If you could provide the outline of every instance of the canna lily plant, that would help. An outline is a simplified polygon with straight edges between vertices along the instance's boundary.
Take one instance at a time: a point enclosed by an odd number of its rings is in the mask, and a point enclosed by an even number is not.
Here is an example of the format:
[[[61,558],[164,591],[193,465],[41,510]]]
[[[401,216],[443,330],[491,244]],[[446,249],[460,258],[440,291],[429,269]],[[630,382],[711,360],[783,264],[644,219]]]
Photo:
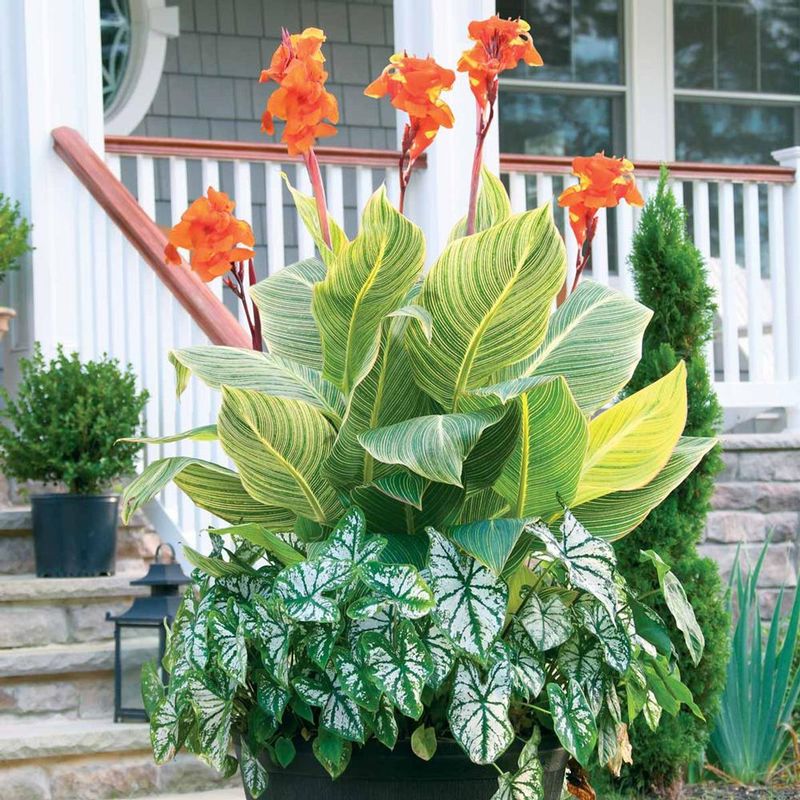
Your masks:
[[[615,771],[632,758],[626,730],[632,725],[657,726],[661,712],[698,711],[680,677],[666,625],[677,624],[695,661],[702,657],[703,639],[686,596],[668,565],[650,550],[642,556],[657,570],[673,622],[662,620],[630,590],[616,568],[613,542],[635,528],[696,465],[714,441],[681,437],[686,415],[685,366],[617,404],[613,402],[637,365],[650,310],[610,288],[583,281],[551,312],[566,277],[566,251],[549,206],[514,215],[500,179],[482,169],[470,234],[468,212],[426,275],[424,235],[378,188],[365,207],[358,234],[351,241],[324,208],[324,197],[292,193],[321,255],[286,267],[250,289],[266,351],[194,346],[171,352],[180,395],[193,376],[221,392],[217,423],[172,438],[217,438],[234,468],[184,456],[152,462],[124,493],[126,516],[147,503],[170,481],[227,525],[210,531],[214,549],[207,555],[185,548],[196,571],[169,636],[166,689],[153,666],[143,680],[156,760],[163,763],[184,747],[228,775],[239,767],[252,798],[267,792],[268,770],[288,766],[305,742],[334,779],[344,772],[354,752],[372,738],[391,749],[402,738],[425,760],[434,756],[439,741],[455,740],[474,763],[490,765],[512,751],[518,767],[498,768],[497,800],[542,800],[544,779],[536,748],[542,730],[552,732],[571,757],[572,782],[585,780],[582,770],[595,760]],[[281,46],[319,77],[320,32],[284,38]],[[403,68],[436,70],[397,56],[372,93],[392,93],[391,80]],[[401,171],[408,167],[426,111],[414,106]],[[313,129],[327,110],[320,83],[315,113],[303,117]],[[507,36],[512,57],[535,59],[526,44]],[[278,78],[293,71],[280,47],[272,68]],[[289,127],[296,147],[310,146],[306,128]],[[450,76],[428,98],[442,115],[440,92]],[[481,90],[479,120],[490,120]]]

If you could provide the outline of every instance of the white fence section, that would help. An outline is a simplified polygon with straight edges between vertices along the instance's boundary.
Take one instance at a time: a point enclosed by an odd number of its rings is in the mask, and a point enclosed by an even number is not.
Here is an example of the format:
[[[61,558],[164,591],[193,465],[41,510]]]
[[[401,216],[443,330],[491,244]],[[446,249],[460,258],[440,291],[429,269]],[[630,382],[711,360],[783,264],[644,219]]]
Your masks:
[[[788,425],[797,425],[800,406],[800,368],[792,364],[792,354],[800,345],[800,301],[797,288],[800,281],[800,256],[789,243],[790,232],[798,226],[787,213],[798,190],[791,169],[719,168],[721,174],[715,176],[712,168],[697,164],[698,177],[684,177],[679,167],[670,186],[679,203],[686,208],[689,233],[708,264],[709,279],[716,292],[715,336],[707,351],[710,372],[729,423],[739,422],[768,408],[786,409]],[[573,276],[577,250],[569,228],[567,209],[558,208],[554,201],[565,187],[575,181],[562,164],[552,165],[544,158],[525,165],[524,158],[500,159],[515,211],[553,201],[558,228],[565,231],[570,282]],[[629,261],[634,233],[642,211],[622,203],[618,208],[600,212],[598,230],[586,276],[634,296],[635,289]],[[652,168],[636,179],[645,200],[656,191],[658,181]]]

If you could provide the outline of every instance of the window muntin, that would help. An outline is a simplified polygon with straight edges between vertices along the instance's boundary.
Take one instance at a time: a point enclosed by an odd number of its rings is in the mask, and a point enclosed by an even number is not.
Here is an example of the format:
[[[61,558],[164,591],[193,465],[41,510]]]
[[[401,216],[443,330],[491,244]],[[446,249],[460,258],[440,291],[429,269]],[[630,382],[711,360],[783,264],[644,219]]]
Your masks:
[[[100,0],[102,73],[104,110],[108,111],[117,97],[125,79],[129,65],[131,45],[131,15],[128,0]]]

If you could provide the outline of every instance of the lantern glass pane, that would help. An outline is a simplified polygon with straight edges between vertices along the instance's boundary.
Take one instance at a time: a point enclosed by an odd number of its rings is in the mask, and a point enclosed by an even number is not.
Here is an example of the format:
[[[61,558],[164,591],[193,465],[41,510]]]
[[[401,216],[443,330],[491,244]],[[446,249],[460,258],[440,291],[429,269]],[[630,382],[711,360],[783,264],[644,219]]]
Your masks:
[[[121,684],[121,705],[123,709],[134,709],[143,711],[144,707],[141,692],[141,671],[144,664],[150,661],[160,661],[160,627],[136,627],[122,625],[120,630]]]

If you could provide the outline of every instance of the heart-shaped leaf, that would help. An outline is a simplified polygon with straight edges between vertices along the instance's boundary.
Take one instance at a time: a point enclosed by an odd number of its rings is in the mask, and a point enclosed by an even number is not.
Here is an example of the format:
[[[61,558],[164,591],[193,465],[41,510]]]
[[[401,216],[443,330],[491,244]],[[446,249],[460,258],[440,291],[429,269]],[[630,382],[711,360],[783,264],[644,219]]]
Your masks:
[[[542,652],[549,650],[562,644],[572,635],[573,627],[567,608],[557,594],[549,594],[541,596],[531,590],[517,616],[517,620],[522,626],[534,645]]]
[[[404,564],[369,563],[364,566],[361,574],[363,583],[371,594],[356,601],[348,610],[348,615],[354,619],[361,619],[374,616],[378,611],[390,608],[402,618],[417,619],[426,615],[435,606],[431,590],[415,567]]]
[[[631,645],[628,635],[620,622],[610,617],[606,611],[598,602],[591,600],[577,603],[576,608],[584,628],[596,638],[601,646],[606,663],[620,673],[626,672],[631,661]]]
[[[314,678],[302,677],[294,680],[294,687],[299,696],[309,705],[321,708],[319,723],[321,727],[349,741],[363,743],[366,733],[361,711],[358,705],[344,690],[340,676],[331,670]]]
[[[321,728],[313,742],[312,748],[315,756],[319,762],[325,769],[334,781],[341,776],[349,764],[352,752],[352,743],[325,729]]]
[[[372,670],[360,652],[350,652],[346,650],[337,650],[332,657],[340,683],[342,691],[362,708],[374,712],[378,710],[381,692],[373,681]]]
[[[150,716],[150,737],[155,763],[161,765],[173,759],[180,745],[180,720],[174,697],[165,697]]]
[[[373,723],[375,737],[385,746],[391,750],[396,744],[399,732],[393,704],[386,697],[382,697],[377,711],[374,716]]]
[[[489,519],[456,526],[448,530],[449,537],[465,551],[491,570],[498,576],[502,574],[507,562],[525,529],[526,520],[518,519]]]
[[[596,640],[586,635],[577,634],[561,646],[558,652],[557,660],[558,668],[565,677],[573,679],[583,686],[588,688],[601,680],[603,660],[601,647]]]
[[[332,624],[338,622],[340,615],[336,600],[328,595],[333,595],[349,583],[351,575],[351,566],[347,561],[340,562],[323,559],[319,561],[307,561],[285,569],[278,576],[274,585],[274,591],[279,598],[288,617],[299,622],[315,622]]]
[[[245,738],[240,739],[240,761],[242,780],[248,793],[254,800],[258,800],[263,795],[267,788],[268,782],[268,773],[257,757],[251,751]]]
[[[189,678],[188,687],[191,700],[197,719],[197,734],[203,757],[211,766],[221,772],[225,770],[230,739],[233,704],[232,700],[222,696],[207,683],[204,678],[194,676]]]
[[[326,541],[321,553],[322,557],[329,560],[348,564],[352,571],[358,571],[364,566],[377,560],[386,545],[386,539],[379,536],[368,536],[366,530],[366,522],[363,513],[360,508],[352,506],[337,524]]]
[[[428,683],[434,689],[439,689],[445,682],[449,676],[456,662],[456,653],[451,642],[435,625],[431,624],[423,638],[424,645],[430,654],[433,668]]]
[[[225,674],[233,681],[243,686],[246,684],[247,666],[247,649],[243,627],[229,603],[227,614],[213,609],[209,614],[209,629],[213,646],[213,651],[217,656],[219,665]]]
[[[284,685],[288,685],[289,651],[294,627],[278,613],[274,609],[263,597],[255,597],[253,604],[253,625],[248,629],[245,621],[245,628],[248,633],[257,644],[263,665],[277,681]]]
[[[587,766],[597,739],[597,729],[594,717],[581,687],[575,680],[570,680],[566,692],[558,684],[552,683],[548,684],[546,689],[553,718],[554,728],[561,743],[582,765]]]
[[[285,710],[291,698],[290,690],[274,679],[271,674],[264,672],[258,674],[256,682],[257,688],[257,704],[274,722],[276,726],[280,724]]]

